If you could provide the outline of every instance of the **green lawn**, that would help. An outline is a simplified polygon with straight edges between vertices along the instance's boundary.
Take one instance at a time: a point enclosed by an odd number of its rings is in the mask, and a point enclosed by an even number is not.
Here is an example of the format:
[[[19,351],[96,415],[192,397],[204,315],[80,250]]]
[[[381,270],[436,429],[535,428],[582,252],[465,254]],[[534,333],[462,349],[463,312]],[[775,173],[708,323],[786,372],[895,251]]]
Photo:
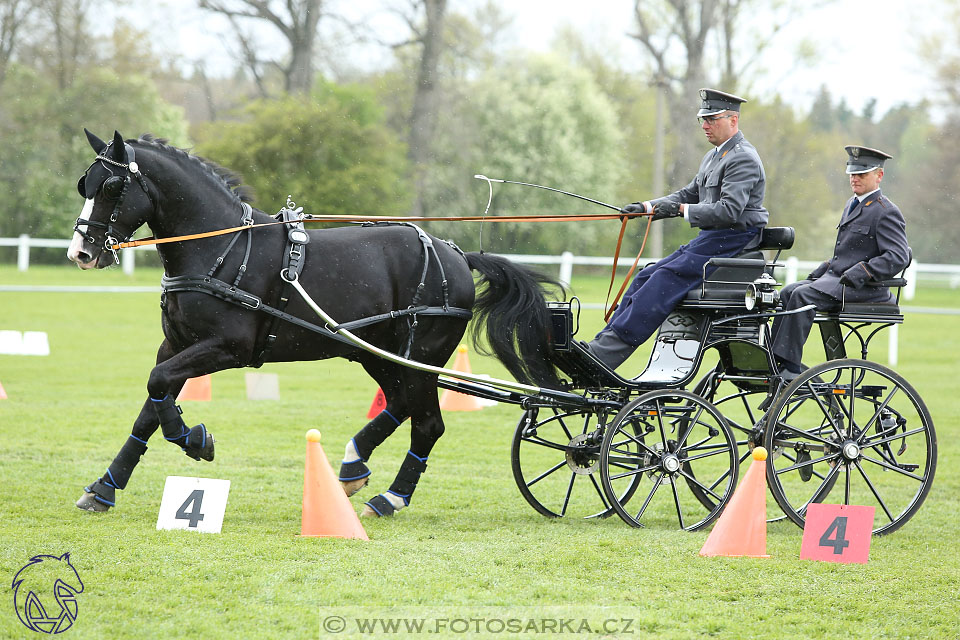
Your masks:
[[[0,380],[9,398],[0,402],[0,510],[0,578],[6,579],[0,610],[0,638],[34,637],[14,615],[11,579],[32,555],[69,553],[86,587],[78,599],[79,618],[64,638],[318,638],[328,617],[526,618],[544,617],[630,620],[609,638],[956,638],[960,557],[954,544],[960,533],[960,414],[956,378],[960,340],[960,316],[909,314],[900,334],[898,371],[915,386],[928,405],[939,435],[939,464],[933,490],[918,514],[894,535],[873,539],[869,565],[843,565],[799,560],[801,530],[787,521],[768,527],[768,559],[698,557],[708,532],[687,533],[671,527],[632,529],[615,517],[597,521],[543,519],[524,502],[511,478],[509,445],[520,411],[511,405],[446,415],[447,430],[432,455],[411,507],[390,520],[363,520],[370,542],[299,538],[306,429],[317,427],[330,461],[340,460],[345,442],[363,423],[377,386],[354,364],[341,360],[262,367],[280,375],[281,401],[247,401],[242,370],[214,374],[212,403],[182,402],[187,424],[205,423],[217,437],[217,461],[198,464],[162,441],[154,441],[111,513],[91,514],[73,508],[83,486],[101,474],[123,442],[144,398],[146,380],[160,339],[157,294],[0,292],[0,329],[47,331],[52,353],[48,357],[0,356]],[[219,535],[155,530],[164,479],[168,474],[230,479],[231,489],[223,530]],[[24,275],[2,265],[0,284],[158,285],[159,271],[140,268],[132,279],[115,270],[85,274],[74,268],[33,267]],[[352,499],[356,507],[389,485],[408,446],[406,425],[372,457],[372,486]],[[915,307],[960,307],[955,290],[920,287]],[[601,302],[607,288],[603,276],[578,278],[572,289],[586,302]],[[471,353],[473,371],[505,377],[498,363]],[[581,339],[602,325],[599,311],[583,311]],[[815,339],[806,352],[810,363],[823,358]],[[872,356],[886,363],[885,336]],[[466,637],[449,626],[435,637]],[[385,637],[416,637],[421,634],[379,634]]]

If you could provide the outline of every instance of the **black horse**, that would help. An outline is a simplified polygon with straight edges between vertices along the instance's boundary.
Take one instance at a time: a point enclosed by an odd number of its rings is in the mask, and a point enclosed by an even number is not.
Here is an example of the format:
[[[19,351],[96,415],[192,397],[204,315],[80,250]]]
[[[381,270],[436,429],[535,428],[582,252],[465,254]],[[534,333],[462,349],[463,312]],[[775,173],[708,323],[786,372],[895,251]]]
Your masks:
[[[437,396],[437,374],[387,361],[315,323],[316,316],[289,284],[296,279],[319,305],[357,336],[379,348],[428,365],[443,366],[460,342],[472,312],[484,327],[487,344],[517,380],[550,388],[559,384],[549,360],[549,322],[544,295],[552,280],[495,255],[461,252],[454,244],[435,239],[411,224],[378,224],[306,231],[295,212],[284,207],[280,221],[246,204],[249,198],[236,177],[215,164],[149,136],[124,141],[118,132],[108,144],[87,131],[87,138],[97,156],[79,181],[78,191],[87,199],[67,256],[82,269],[103,268],[115,262],[115,244],[125,241],[146,223],[159,240],[239,227],[243,230],[221,235],[179,240],[156,245],[165,271],[161,304],[164,336],[147,383],[148,396],[124,445],[104,475],[86,487],[77,507],[104,512],[116,503],[116,490],[124,488],[158,425],[165,439],[179,446],[193,459],[213,460],[215,440],[202,424],[188,429],[174,400],[187,379],[221,370],[277,362],[344,357],[360,363],[386,394],[387,407],[348,442],[340,476],[348,495],[365,485],[371,472],[365,464],[374,450],[408,418],[412,418],[410,449],[390,489],[368,501],[366,512],[387,516],[408,504],[430,453],[444,429]],[[479,271],[482,289],[477,295],[471,270]]]

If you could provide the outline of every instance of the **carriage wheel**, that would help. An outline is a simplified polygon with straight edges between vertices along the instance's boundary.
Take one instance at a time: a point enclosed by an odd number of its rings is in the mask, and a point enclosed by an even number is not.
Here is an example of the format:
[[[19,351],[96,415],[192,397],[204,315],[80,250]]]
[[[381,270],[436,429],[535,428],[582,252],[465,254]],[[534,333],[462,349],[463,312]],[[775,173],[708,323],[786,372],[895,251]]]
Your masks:
[[[886,367],[864,360],[845,359],[826,362],[803,372],[777,399],[769,412],[764,443],[769,452],[767,475],[773,496],[789,518],[803,528],[807,506],[813,501],[872,506],[876,508],[873,534],[879,535],[895,531],[917,511],[930,489],[935,472],[937,448],[934,426],[926,407],[915,390],[899,375]]]
[[[638,528],[646,524],[678,520],[682,529],[694,531],[709,525],[720,513],[735,489],[739,472],[738,452],[734,435],[721,414],[711,403],[689,392],[677,390],[660,390],[645,394],[625,406],[606,430],[601,448],[600,463],[601,480],[608,500],[624,521]],[[645,481],[627,495],[623,485],[635,485],[639,478]],[[709,495],[713,503],[705,505],[697,493]]]
[[[613,512],[601,487],[598,474],[599,451],[603,433],[603,420],[592,412],[565,412],[552,408],[546,417],[541,416],[538,408],[525,411],[515,431],[511,451],[511,461],[514,478],[522,495],[537,512],[549,517],[574,516],[588,518],[607,517]],[[635,490],[637,482],[632,489],[628,486],[625,491]]]

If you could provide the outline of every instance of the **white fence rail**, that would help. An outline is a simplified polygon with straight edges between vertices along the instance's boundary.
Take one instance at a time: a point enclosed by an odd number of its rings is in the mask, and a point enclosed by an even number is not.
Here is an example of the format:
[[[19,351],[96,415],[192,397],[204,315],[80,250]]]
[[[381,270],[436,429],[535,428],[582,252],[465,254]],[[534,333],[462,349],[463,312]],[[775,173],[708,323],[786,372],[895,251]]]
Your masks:
[[[571,283],[574,266],[601,266],[612,267],[613,257],[577,256],[568,251],[558,256],[519,254],[509,254],[512,260],[526,264],[559,265],[559,279],[566,284]],[[901,295],[906,300],[913,300],[919,276],[938,276],[947,278],[952,288],[960,287],[960,265],[949,265],[914,262],[908,269],[906,276],[908,283]],[[15,238],[0,238],[0,246],[17,247],[17,263],[19,271],[27,271],[29,267],[31,248],[68,248],[70,239],[51,239],[33,238],[25,234]],[[802,277],[819,265],[819,261],[800,260],[792,256],[783,260],[782,277],[783,283],[791,283]],[[155,251],[154,246],[147,246],[119,252],[123,272],[129,275],[133,273],[135,268],[135,255],[132,251]],[[618,268],[625,270],[632,264],[632,258],[620,258]]]

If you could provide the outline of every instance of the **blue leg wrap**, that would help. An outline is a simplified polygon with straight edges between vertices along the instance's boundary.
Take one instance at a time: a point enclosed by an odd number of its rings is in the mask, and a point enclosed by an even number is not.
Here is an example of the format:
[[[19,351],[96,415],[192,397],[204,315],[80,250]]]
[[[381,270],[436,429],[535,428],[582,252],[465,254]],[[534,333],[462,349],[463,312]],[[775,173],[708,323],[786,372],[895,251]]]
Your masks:
[[[170,396],[166,396],[161,400],[150,398],[154,404],[163,434],[165,439],[176,444],[182,448],[187,456],[197,460],[213,461],[214,457],[214,438],[207,430],[203,424],[188,429],[180,416],[182,411]]]
[[[410,500],[422,473],[427,469],[427,457],[421,458],[409,450],[396,477],[388,492],[403,499],[405,505],[409,505]]]

